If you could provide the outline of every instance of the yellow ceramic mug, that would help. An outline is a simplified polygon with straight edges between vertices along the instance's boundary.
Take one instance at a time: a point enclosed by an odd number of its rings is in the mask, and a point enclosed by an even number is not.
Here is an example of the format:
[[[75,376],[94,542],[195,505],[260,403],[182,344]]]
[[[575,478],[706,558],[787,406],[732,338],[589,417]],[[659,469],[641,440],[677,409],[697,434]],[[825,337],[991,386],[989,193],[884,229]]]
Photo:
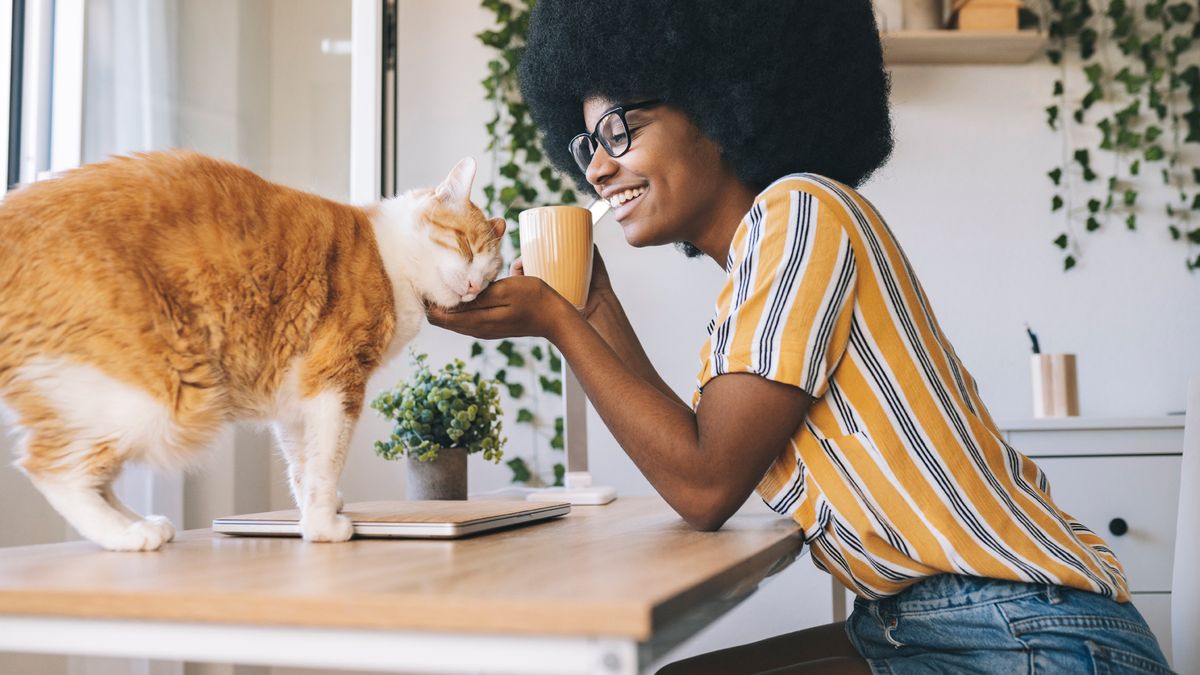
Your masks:
[[[575,206],[549,206],[525,210],[519,214],[519,235],[521,243],[521,253],[525,274],[542,279],[577,308],[582,309],[587,301],[592,269],[593,247],[592,216],[588,209]]]

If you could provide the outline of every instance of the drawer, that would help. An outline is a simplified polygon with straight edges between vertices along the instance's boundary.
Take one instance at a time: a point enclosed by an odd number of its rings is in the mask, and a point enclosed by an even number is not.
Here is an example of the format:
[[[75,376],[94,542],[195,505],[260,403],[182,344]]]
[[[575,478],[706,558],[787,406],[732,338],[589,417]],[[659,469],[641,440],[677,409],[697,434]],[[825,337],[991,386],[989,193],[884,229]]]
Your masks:
[[[1133,593],[1131,600],[1142,615],[1158,640],[1159,645],[1169,662],[1172,658],[1171,648],[1172,642],[1170,623],[1170,601],[1171,595],[1167,593],[1157,593],[1145,594]]]
[[[1026,430],[1005,432],[1005,437],[1011,446],[1023,454],[1033,457],[1046,456],[1081,455],[1144,454],[1178,454],[1182,452],[1183,439],[1182,428],[1153,428],[1149,429],[1084,429],[1062,430]]]
[[[1049,478],[1052,498],[1058,507],[1097,533],[1108,543],[1124,566],[1132,592],[1164,592],[1170,590],[1176,525],[1181,456],[1116,457],[1043,457],[1034,460]],[[1118,518],[1123,519],[1129,528],[1123,535],[1115,535],[1110,530],[1110,522]]]

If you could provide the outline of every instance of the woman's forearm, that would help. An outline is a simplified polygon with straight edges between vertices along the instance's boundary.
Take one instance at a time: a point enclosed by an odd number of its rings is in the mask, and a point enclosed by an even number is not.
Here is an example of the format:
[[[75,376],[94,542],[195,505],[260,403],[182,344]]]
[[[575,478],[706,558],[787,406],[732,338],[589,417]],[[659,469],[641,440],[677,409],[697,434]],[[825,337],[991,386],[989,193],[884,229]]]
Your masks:
[[[557,330],[547,336],[568,361],[592,404],[618,443],[659,493],[677,512],[692,524],[701,527],[708,523],[713,509],[713,477],[708,474],[709,464],[696,461],[701,455],[696,418],[691,408],[668,389],[664,391],[634,370],[633,360],[617,352],[598,330],[564,302],[566,308],[554,322]],[[629,347],[631,333],[619,329],[613,332],[617,344]],[[612,329],[614,316],[601,322]]]
[[[603,294],[598,305],[586,318],[589,323],[623,362],[629,366],[637,375],[672,399],[681,402],[679,397],[661,377],[647,356],[616,295],[610,291]]]

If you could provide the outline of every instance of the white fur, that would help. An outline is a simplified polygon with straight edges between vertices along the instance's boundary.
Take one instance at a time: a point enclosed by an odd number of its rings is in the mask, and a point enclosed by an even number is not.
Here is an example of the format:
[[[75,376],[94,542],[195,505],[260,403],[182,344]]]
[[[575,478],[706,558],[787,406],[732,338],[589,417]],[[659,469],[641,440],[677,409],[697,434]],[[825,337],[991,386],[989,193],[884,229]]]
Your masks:
[[[32,477],[32,482],[54,508],[82,535],[111,550],[155,550],[175,536],[174,526],[163,516],[141,517],[126,506],[113,494],[110,483],[80,470],[85,464],[82,458],[98,444],[110,443],[121,461],[140,460],[161,466],[176,467],[190,459],[190,453],[176,441],[177,430],[166,407],[141,390],[118,380],[93,367],[58,358],[33,359],[15,370],[15,378],[31,386],[51,407],[73,436],[74,441],[67,449],[66,470],[59,474]]]
[[[71,429],[81,451],[86,451],[100,443],[111,443],[123,460],[143,461],[162,468],[176,468],[194,459],[191,449],[178,442],[178,431],[168,408],[144,391],[110,376],[95,367],[60,358],[42,357],[33,359],[16,369],[16,379],[31,385],[40,396],[47,401],[66,426]]]

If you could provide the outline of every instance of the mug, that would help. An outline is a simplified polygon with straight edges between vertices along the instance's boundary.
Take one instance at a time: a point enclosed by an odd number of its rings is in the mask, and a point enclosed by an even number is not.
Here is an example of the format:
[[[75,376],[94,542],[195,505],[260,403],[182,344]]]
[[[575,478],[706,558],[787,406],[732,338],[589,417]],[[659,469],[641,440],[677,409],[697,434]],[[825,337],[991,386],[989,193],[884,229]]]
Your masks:
[[[549,206],[523,210],[519,216],[519,236],[521,244],[521,253],[525,274],[540,278],[578,309],[583,309],[587,302],[592,270],[593,248],[593,227],[591,213],[588,209],[576,206]]]

